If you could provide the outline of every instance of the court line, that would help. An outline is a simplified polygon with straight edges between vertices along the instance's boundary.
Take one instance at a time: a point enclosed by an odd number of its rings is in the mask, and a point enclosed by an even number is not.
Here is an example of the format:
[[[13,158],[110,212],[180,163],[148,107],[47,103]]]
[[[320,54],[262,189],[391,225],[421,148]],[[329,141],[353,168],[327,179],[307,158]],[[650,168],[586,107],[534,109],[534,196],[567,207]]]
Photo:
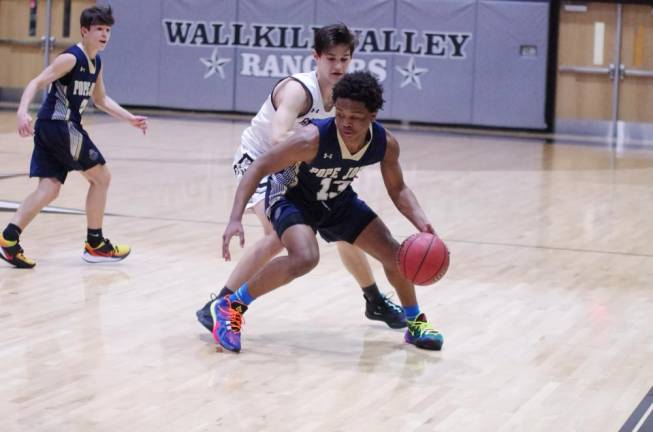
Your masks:
[[[174,164],[188,164],[209,165],[228,162],[230,166],[233,161],[233,157],[226,158],[222,158],[208,159],[204,158],[190,159],[166,159],[144,158],[138,158],[112,157],[111,162],[119,161],[124,162],[149,162],[153,163]]]
[[[648,258],[653,257],[653,254],[646,254],[627,252],[615,251],[597,250],[593,249],[571,248],[550,246],[518,244],[499,242],[488,242],[468,240],[452,239],[443,238],[446,242],[457,243],[462,243],[482,245],[501,246],[520,248],[550,250],[574,252],[591,253],[614,255],[625,256],[644,257]]]
[[[653,410],[653,388],[651,388],[626,421],[619,432],[650,432],[653,428],[653,417],[651,417],[651,413]]]
[[[649,416],[651,412],[653,409],[653,403],[650,404],[647,410],[633,430],[633,432],[639,432],[642,426]],[[651,429],[646,428],[649,430]],[[645,432],[647,431],[642,431]]]
[[[501,242],[489,242],[470,240],[466,240],[447,238],[443,237],[443,240],[449,243],[458,243],[479,245],[498,246],[528,249],[550,250],[583,253],[591,253],[607,255],[626,256],[653,258],[653,254],[645,254],[628,252],[575,248],[571,248],[539,245],[520,244]],[[216,220],[204,220],[180,218],[156,216],[144,216],[113,213],[105,213],[105,216],[149,220],[154,220],[171,222],[194,223],[212,225],[227,225],[228,221]],[[46,213],[76,215],[81,215],[86,214],[84,210],[55,207],[46,207],[42,212]],[[0,200],[0,212],[4,212],[15,211],[20,203],[17,202]],[[260,225],[254,223],[250,224],[243,223],[243,227],[257,227]],[[395,238],[402,238],[407,236],[395,232]]]
[[[26,173],[18,173],[14,174],[0,174],[0,180],[15,178],[22,177],[26,177],[29,175]]]

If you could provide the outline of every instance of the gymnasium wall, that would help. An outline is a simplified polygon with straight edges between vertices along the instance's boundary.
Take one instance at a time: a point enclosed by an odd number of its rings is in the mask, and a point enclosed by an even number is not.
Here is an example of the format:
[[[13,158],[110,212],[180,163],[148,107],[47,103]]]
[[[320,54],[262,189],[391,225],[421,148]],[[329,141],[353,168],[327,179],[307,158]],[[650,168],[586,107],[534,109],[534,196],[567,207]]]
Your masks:
[[[108,93],[122,104],[190,109],[247,112],[256,112],[275,82],[288,74],[312,69],[311,51],[313,27],[342,21],[360,34],[351,69],[367,69],[377,74],[386,89],[386,105],[379,118],[420,122],[539,129],[545,128],[545,98],[549,5],[547,1],[433,0],[359,0],[355,2],[339,0],[138,0],[111,0],[117,20],[109,46],[103,55]]]

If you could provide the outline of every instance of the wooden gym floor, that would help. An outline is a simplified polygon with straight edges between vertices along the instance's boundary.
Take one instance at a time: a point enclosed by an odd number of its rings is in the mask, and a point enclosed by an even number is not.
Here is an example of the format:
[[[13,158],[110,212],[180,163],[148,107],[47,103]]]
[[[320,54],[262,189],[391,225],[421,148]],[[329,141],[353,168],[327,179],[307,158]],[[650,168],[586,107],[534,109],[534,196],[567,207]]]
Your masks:
[[[538,139],[393,129],[400,143],[404,176],[451,250],[452,264],[446,277],[434,286],[417,288],[422,308],[446,337],[443,352],[425,352],[403,343],[403,333],[364,319],[362,293],[340,264],[334,247],[321,243],[321,262],[312,273],[253,303],[246,316],[241,354],[217,352],[210,334],[195,321],[195,313],[224,282],[233,264],[220,260],[220,238],[230,209],[234,185],[230,163],[245,123],[208,117],[153,117],[147,136],[104,115],[88,115],[86,126],[114,173],[103,232],[113,241],[131,243],[134,253],[124,262],[112,265],[85,264],[80,257],[86,228],[83,214],[41,213],[21,236],[27,255],[39,261],[34,271],[17,270],[0,263],[0,431],[14,431],[296,431],[618,431],[653,385],[653,145],[619,149],[576,141],[548,143]],[[14,112],[0,112],[0,203],[6,210],[22,200],[36,185],[27,176],[32,143],[16,135]],[[394,208],[383,187],[378,167],[367,168],[354,186],[400,240],[415,231]],[[80,174],[71,173],[54,207],[82,211],[87,186]],[[248,244],[261,236],[254,215],[245,219]],[[392,291],[378,265],[373,266],[382,291]],[[13,213],[0,211],[0,225],[4,227]]]

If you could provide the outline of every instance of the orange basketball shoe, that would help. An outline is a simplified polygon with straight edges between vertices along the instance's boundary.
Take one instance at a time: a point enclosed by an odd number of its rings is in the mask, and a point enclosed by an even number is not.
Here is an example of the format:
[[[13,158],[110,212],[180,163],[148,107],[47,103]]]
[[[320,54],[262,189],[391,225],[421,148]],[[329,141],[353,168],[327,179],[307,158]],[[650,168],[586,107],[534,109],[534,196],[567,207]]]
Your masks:
[[[18,240],[12,241],[5,239],[1,232],[0,234],[0,258],[1,258],[14,266],[18,268],[22,268],[26,269],[33,268],[36,264],[36,262],[26,257],[25,256]]]
[[[98,247],[94,248],[86,241],[84,245],[84,251],[82,257],[83,260],[90,263],[111,262],[119,261],[125,259],[130,254],[131,250],[130,246],[126,245],[112,245],[110,241],[105,238]]]

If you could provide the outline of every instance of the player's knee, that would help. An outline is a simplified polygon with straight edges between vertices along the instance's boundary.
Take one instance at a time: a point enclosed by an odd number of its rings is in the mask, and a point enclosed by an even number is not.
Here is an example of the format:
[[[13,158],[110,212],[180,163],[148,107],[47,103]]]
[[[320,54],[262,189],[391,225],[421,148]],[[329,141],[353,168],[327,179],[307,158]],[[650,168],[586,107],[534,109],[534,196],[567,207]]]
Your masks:
[[[291,256],[293,264],[292,267],[292,272],[294,277],[298,277],[308,273],[318,264],[319,260],[319,250],[307,250],[300,253],[292,254]]]
[[[111,172],[106,168],[104,168],[100,173],[97,180],[99,185],[104,187],[108,187],[111,181]]]
[[[388,242],[391,252],[393,259],[397,254],[399,250],[400,246],[399,242],[390,234],[388,237]]]
[[[384,266],[392,267],[396,267],[396,259],[398,251],[400,246],[389,231],[386,231],[383,238],[384,248],[384,252],[381,259]]]
[[[111,180],[111,173],[106,166],[99,166],[96,168],[94,168],[88,172],[87,178],[90,183],[95,186],[103,188],[108,188]]]
[[[388,233],[383,240],[383,246],[380,251],[380,260],[385,268],[397,268],[397,255],[399,246],[392,236]]]
[[[45,184],[39,184],[39,192],[43,198],[49,202],[54,201],[59,195],[61,188],[61,184],[52,182]]]

